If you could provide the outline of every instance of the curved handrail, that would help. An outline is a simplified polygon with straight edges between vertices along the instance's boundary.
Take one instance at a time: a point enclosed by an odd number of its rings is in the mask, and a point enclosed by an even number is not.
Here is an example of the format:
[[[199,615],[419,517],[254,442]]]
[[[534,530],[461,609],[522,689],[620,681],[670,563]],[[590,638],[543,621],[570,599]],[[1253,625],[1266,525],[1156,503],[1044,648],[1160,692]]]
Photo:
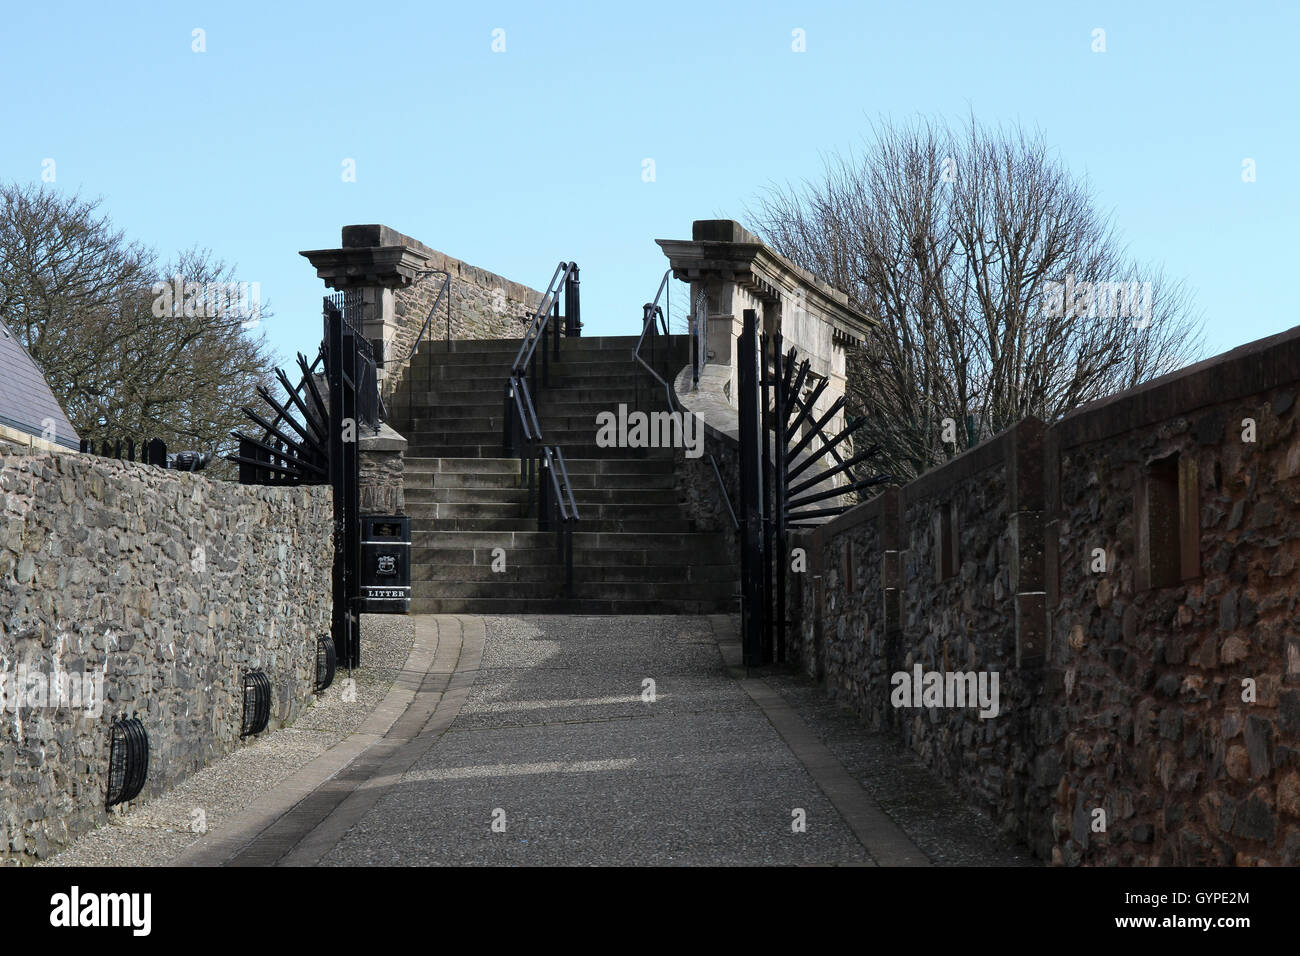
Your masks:
[[[661,321],[664,335],[669,335],[669,322],[658,303],[668,286],[672,271],[669,267],[662,278],[653,300],[643,306],[643,327],[633,354],[633,359],[649,372],[653,378],[663,386],[670,411],[681,413],[682,410],[671,384],[659,374],[657,370],[640,355],[647,334],[653,332],[656,320]],[[726,506],[735,530],[739,530],[740,525],[715,457],[711,452],[709,456],[722,499]],[[695,374],[698,382],[698,368]]]
[[[563,488],[568,497],[568,507],[573,521],[580,520],[578,509],[567,470],[567,465],[561,448],[557,445],[553,447],[555,459],[558,464],[560,472],[559,476],[562,480]]]
[[[449,291],[451,275],[447,270],[420,270],[418,282],[423,281],[424,277],[428,275],[439,274],[444,276],[440,289],[432,305],[405,358],[404,363],[408,365],[417,350],[421,339],[429,328],[433,317],[444,295],[448,296],[447,309],[447,326],[448,342],[450,342],[450,330],[451,320]]]
[[[557,446],[543,445],[542,428],[528,381],[530,374],[537,386],[536,350],[539,343],[545,343],[550,323],[555,320],[555,356],[558,361],[560,340],[560,291],[564,292],[564,317],[569,335],[581,334],[577,263],[561,261],[554,271],[536,310],[527,318],[524,336],[508,373],[505,415],[503,420],[505,449],[510,455],[519,454],[522,480],[527,480],[530,512],[534,499],[534,477],[538,477],[537,490],[538,517],[541,530],[547,530],[555,511],[557,543],[565,566],[565,593],[571,596],[573,589],[573,525],[580,519],[562,450]],[[542,352],[542,385],[547,384],[550,352],[544,344]],[[548,473],[545,477],[536,474],[540,468]]]
[[[512,375],[507,382],[511,390],[511,396],[519,415],[519,420],[524,432],[524,439],[531,443],[538,443],[542,441],[541,427],[526,381],[523,376]]]
[[[451,304],[450,287],[451,275],[447,270],[420,270],[416,285],[429,275],[439,274],[444,277],[438,293],[433,302],[420,329],[417,333],[406,356],[402,361],[402,367],[408,370],[422,340],[431,326],[431,322],[445,294],[447,301],[447,333],[448,351],[450,351],[451,317]],[[412,412],[412,399],[413,383],[407,379],[407,417],[409,425]],[[432,364],[429,364],[426,376],[426,391],[432,391]],[[382,395],[380,399],[382,406]]]
[[[571,276],[577,276],[577,263],[561,261],[555,269],[538,308],[531,318],[523,340],[511,369],[512,374],[516,373],[530,361],[538,343],[543,338],[561,289],[565,287]]]

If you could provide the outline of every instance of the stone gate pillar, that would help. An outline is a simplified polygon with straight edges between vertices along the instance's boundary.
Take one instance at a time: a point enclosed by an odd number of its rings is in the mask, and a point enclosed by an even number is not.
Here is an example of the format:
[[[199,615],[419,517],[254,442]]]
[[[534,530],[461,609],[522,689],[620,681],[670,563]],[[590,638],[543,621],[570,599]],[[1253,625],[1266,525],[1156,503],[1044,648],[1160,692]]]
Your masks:
[[[374,349],[382,390],[393,376],[400,375],[400,362],[405,358],[394,347],[398,337],[398,326],[394,306],[394,290],[410,286],[429,262],[429,254],[417,243],[387,226],[373,224],[343,226],[341,248],[303,251],[299,254],[307,258],[327,287],[337,290],[360,290],[363,306],[363,332]]]
[[[690,283],[692,308],[702,291],[707,302],[707,359],[700,384],[725,393],[729,404],[735,405],[737,345],[746,308],[758,312],[762,332],[781,332],[786,347],[796,346],[802,358],[809,359],[813,380],[831,379],[815,408],[819,414],[845,393],[846,347],[864,340],[877,323],[851,306],[846,294],[821,281],[771,249],[733,220],[698,220],[693,223],[691,240],[655,240],[668,258],[676,278]],[[831,428],[842,428],[842,421],[832,421]]]

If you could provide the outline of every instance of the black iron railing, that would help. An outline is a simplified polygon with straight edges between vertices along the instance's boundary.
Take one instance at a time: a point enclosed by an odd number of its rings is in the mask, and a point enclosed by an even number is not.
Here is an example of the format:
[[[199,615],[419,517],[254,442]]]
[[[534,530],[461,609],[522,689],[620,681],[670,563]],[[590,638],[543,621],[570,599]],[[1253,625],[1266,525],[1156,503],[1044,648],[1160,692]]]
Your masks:
[[[539,501],[538,506],[539,530],[554,530],[557,544],[557,558],[562,562],[565,569],[564,594],[571,597],[573,593],[573,533],[579,517],[563,454],[558,446],[542,446],[538,460],[539,471],[538,480]]]
[[[669,339],[668,301],[666,297],[664,308],[659,305],[660,298],[667,292],[672,270],[668,269],[662,278],[653,300],[643,305],[642,329],[633,353],[634,360],[648,372],[663,390],[669,411],[686,415],[677,400],[671,384],[657,369],[656,340],[660,334]],[[709,457],[721,497],[731,519],[734,529],[739,530],[740,524],[714,455],[710,452]],[[666,362],[671,355],[671,349],[666,347],[663,351]],[[698,384],[699,368],[696,364],[694,376]],[[637,397],[639,405],[639,387]]]
[[[82,437],[79,443],[79,449],[81,453],[135,462],[137,447],[139,451],[138,462],[164,468],[168,468],[168,457],[165,443],[160,439],[142,440],[138,446],[134,439],[116,440],[112,442],[103,439],[97,447],[93,439]]]
[[[276,414],[270,421],[251,408],[244,405],[242,413],[263,430],[261,438],[234,431],[229,434],[240,441],[238,454],[225,456],[239,465],[239,481],[243,484],[317,484],[329,481],[326,439],[328,411],[315,379],[324,357],[323,344],[311,366],[301,352],[296,355],[302,377],[295,387],[282,370],[276,369],[276,376],[289,397],[282,404],[263,386],[257,386],[257,394]]]
[[[412,427],[413,406],[412,401],[415,383],[412,363],[422,341],[431,345],[432,322],[441,304],[445,301],[446,311],[446,351],[451,352],[451,274],[444,270],[421,270],[416,285],[430,275],[439,275],[443,276],[439,289],[427,313],[424,321],[404,359],[401,364],[406,370],[407,422],[408,428]],[[425,398],[432,390],[432,362],[430,357],[426,359],[425,384]]]
[[[577,264],[572,262],[559,262],[537,309],[529,319],[520,348],[511,367],[507,388],[519,381],[530,395],[536,395],[539,389],[538,360],[538,347],[540,344],[541,386],[549,384],[549,364],[551,353],[558,360],[561,337],[579,337],[581,330],[579,286],[579,272]],[[549,352],[546,340],[548,333],[553,339]],[[561,314],[561,297],[565,311]]]
[[[560,262],[556,268],[536,311],[527,321],[524,337],[506,381],[503,423],[503,447],[507,455],[519,457],[521,483],[526,484],[528,514],[537,513],[540,531],[555,530],[558,554],[565,567],[565,595],[573,595],[573,552],[572,537],[579,515],[561,448],[545,445],[534,396],[549,383],[549,367],[552,354],[558,360],[561,337],[579,337],[581,330],[578,264]]]
[[[387,416],[379,390],[377,371],[380,361],[375,345],[364,335],[363,302],[360,290],[346,290],[326,297],[327,305],[337,309],[342,315],[344,333],[348,340],[344,348],[354,354],[351,373],[344,367],[345,385],[355,392],[356,420],[378,432],[380,424]],[[328,341],[329,319],[328,313],[325,318],[325,340]]]

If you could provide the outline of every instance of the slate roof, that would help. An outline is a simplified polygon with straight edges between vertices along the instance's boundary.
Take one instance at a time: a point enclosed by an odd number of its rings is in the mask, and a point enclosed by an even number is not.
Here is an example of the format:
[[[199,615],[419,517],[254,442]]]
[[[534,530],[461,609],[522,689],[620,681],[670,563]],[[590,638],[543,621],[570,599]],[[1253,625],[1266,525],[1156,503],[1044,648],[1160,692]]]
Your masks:
[[[74,450],[79,448],[79,438],[54,396],[42,373],[15,335],[0,320],[0,424],[41,438],[44,420],[51,419],[54,423],[54,435],[57,443]]]

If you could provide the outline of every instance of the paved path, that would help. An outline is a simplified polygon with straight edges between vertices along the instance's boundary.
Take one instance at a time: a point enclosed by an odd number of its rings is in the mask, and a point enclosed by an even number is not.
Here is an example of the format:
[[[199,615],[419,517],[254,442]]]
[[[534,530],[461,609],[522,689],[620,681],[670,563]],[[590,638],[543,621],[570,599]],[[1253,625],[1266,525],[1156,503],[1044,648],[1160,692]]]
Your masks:
[[[971,811],[927,793],[931,817],[968,822],[938,841],[909,800],[896,801],[901,827],[863,786],[864,775],[838,736],[828,733],[796,678],[746,678],[738,671],[733,619],[716,617],[467,617],[432,615],[416,617],[416,635],[406,673],[368,723],[329,759],[309,765],[191,853],[184,863],[267,865],[607,865],[750,864],[927,865],[931,862],[1023,863],[997,842]],[[955,841],[969,846],[945,860],[944,847]]]

